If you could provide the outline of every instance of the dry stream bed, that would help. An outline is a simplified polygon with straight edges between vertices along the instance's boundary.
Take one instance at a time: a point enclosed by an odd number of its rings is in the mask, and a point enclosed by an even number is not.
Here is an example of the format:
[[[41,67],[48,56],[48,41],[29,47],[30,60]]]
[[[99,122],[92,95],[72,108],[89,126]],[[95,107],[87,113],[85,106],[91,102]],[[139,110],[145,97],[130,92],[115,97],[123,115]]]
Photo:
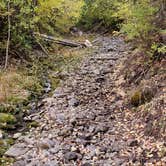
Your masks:
[[[37,112],[33,112],[24,119],[34,121],[39,125],[33,126],[26,134],[18,136],[15,143],[5,154],[6,157],[13,157],[15,162],[10,165],[19,166],[85,166],[104,166],[153,165],[166,165],[165,124],[165,110],[166,106],[164,93],[165,87],[157,84],[154,85],[154,89],[159,88],[160,93],[151,94],[151,86],[146,81],[143,77],[138,84],[141,85],[142,79],[150,88],[145,87],[146,91],[141,89],[134,92],[130,92],[137,87],[135,80],[138,80],[137,75],[138,75],[132,67],[130,63],[135,61],[131,59],[133,52],[132,47],[128,44],[124,42],[123,38],[119,37],[98,37],[92,51],[84,52],[84,56],[77,66],[69,71],[57,73],[61,78],[61,83],[55,90],[50,97],[46,97],[39,102]],[[158,124],[156,123],[148,127],[151,118],[156,118],[156,108],[160,113],[161,117],[157,120],[162,122],[161,130],[156,135],[161,135],[159,138],[152,132]],[[164,74],[156,80],[156,74],[153,73],[153,77],[149,76],[148,80],[154,79],[159,82],[164,82],[166,78]],[[129,98],[129,92],[134,94]],[[151,133],[145,133],[146,129]],[[147,93],[149,98],[146,101]]]

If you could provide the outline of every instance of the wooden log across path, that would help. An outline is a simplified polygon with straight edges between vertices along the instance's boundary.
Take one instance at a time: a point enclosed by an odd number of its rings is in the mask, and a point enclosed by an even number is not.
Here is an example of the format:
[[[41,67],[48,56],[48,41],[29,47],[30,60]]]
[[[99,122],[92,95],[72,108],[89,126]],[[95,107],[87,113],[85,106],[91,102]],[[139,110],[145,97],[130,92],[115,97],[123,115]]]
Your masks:
[[[87,40],[84,42],[78,42],[72,41],[65,39],[58,39],[52,36],[50,36],[43,34],[37,33],[32,34],[36,36],[37,35],[42,38],[44,38],[44,40],[53,42],[57,44],[64,45],[62,46],[77,47],[90,47],[93,45]]]

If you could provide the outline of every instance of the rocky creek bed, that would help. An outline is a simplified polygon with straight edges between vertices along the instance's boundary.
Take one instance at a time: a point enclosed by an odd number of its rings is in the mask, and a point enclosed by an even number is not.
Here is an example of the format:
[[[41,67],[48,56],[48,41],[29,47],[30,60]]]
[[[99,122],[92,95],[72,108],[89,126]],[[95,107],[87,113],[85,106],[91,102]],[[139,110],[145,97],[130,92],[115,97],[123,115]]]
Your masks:
[[[6,156],[15,158],[14,166],[94,166],[110,166],[133,165],[147,165],[150,163],[156,163],[156,165],[165,164],[165,159],[164,155],[158,155],[160,149],[165,147],[164,140],[156,140],[152,137],[147,137],[142,134],[143,125],[138,118],[135,117],[127,107],[124,99],[127,93],[120,87],[126,82],[120,75],[120,65],[131,55],[131,47],[124,42],[122,37],[101,37],[96,40],[96,46],[92,55],[85,57],[77,68],[67,74],[64,82],[54,92],[53,96],[49,98],[45,98],[39,108],[39,112],[32,114],[28,117],[25,117],[37,122],[39,126],[31,129],[27,135],[19,137],[15,144],[4,154]],[[160,148],[155,147],[157,141]]]

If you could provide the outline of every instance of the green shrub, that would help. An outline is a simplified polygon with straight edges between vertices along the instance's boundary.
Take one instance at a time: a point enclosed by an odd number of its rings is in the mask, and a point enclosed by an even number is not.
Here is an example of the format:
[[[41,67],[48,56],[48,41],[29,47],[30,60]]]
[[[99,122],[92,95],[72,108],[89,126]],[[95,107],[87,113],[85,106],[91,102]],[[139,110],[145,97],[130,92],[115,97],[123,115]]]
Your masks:
[[[119,27],[119,23],[123,21],[122,20],[117,14],[118,10],[119,12],[120,6],[124,4],[124,2],[120,2],[119,0],[104,0],[106,1],[100,0],[95,0],[91,1],[89,0],[85,0],[85,4],[83,8],[82,14],[82,18],[80,22],[80,24],[84,25],[85,28],[92,28],[96,23],[101,24],[106,27],[111,27],[112,29],[116,29]]]
[[[0,123],[7,123],[12,124],[16,122],[16,119],[13,115],[4,113],[0,113]]]
[[[158,55],[165,54],[165,46],[164,39],[162,39],[162,34],[161,32],[165,31],[165,27],[166,23],[165,18],[166,2],[162,0],[156,0],[158,1],[150,0],[135,0],[131,1],[111,0],[92,0],[94,1],[89,0],[85,0],[85,4],[83,8],[82,17],[80,24],[85,26],[84,27],[88,29],[93,29],[96,25],[103,25],[106,27],[114,30],[121,29],[121,32],[126,34],[129,40],[134,40],[138,46],[146,50],[152,55]]]
[[[141,0],[135,3],[130,3],[127,7],[128,12],[125,13],[125,22],[123,25],[123,26],[122,30],[127,33],[129,38],[131,39],[141,37],[139,38],[143,38],[141,39],[148,37],[149,32],[154,30],[155,28],[155,27],[152,23],[153,18],[155,13],[157,10],[157,8],[151,5],[150,4],[150,0]]]
[[[78,21],[80,14],[80,12],[83,2],[82,0],[46,0],[48,1],[42,0],[38,0],[34,1],[28,0],[25,1],[21,0],[10,1],[10,9],[8,13],[7,10],[8,1],[2,0],[0,3],[0,30],[1,28],[0,37],[0,53],[4,53],[6,48],[6,44],[8,28],[8,23],[7,16],[10,15],[11,21],[11,30],[10,53],[16,55],[21,52],[25,55],[27,50],[31,50],[34,45],[36,44],[33,36],[33,32],[45,33],[54,35],[58,32],[62,33],[67,32],[70,27]]]
[[[166,9],[166,5],[165,1],[161,0],[154,1],[152,0],[138,0],[140,1],[136,1],[128,3],[127,4],[129,5],[126,5],[126,9],[121,11],[123,13],[124,19],[125,20],[122,26],[122,32],[126,33],[129,39],[136,41],[137,46],[139,46],[145,50],[146,50],[149,55],[149,52],[151,56],[158,56],[166,53],[164,39],[162,39],[163,35],[163,31],[165,31],[165,27],[166,23],[165,19],[165,14],[164,10]],[[128,11],[129,12],[124,12],[124,11]]]

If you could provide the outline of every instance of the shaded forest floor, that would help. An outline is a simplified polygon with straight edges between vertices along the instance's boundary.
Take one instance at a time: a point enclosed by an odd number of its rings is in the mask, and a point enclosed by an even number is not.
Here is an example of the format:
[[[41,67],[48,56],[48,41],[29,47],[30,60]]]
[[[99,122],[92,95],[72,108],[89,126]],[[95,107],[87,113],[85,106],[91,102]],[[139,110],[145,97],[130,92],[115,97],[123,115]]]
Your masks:
[[[166,165],[166,108],[165,97],[166,91],[165,87],[166,79],[165,68],[166,64],[164,59],[154,62],[147,61],[146,57],[133,49],[131,45],[125,43],[123,37],[98,37],[95,41],[93,49],[87,54],[83,58],[79,64],[67,72],[62,70],[59,74],[62,81],[51,97],[44,98],[38,105],[38,111],[25,118],[37,122],[36,126],[31,128],[27,134],[19,137],[14,145],[6,152],[5,156],[11,157],[15,158],[14,166],[62,166],[60,165],[72,166],[76,165],[81,166],[96,166],[147,165]]]

